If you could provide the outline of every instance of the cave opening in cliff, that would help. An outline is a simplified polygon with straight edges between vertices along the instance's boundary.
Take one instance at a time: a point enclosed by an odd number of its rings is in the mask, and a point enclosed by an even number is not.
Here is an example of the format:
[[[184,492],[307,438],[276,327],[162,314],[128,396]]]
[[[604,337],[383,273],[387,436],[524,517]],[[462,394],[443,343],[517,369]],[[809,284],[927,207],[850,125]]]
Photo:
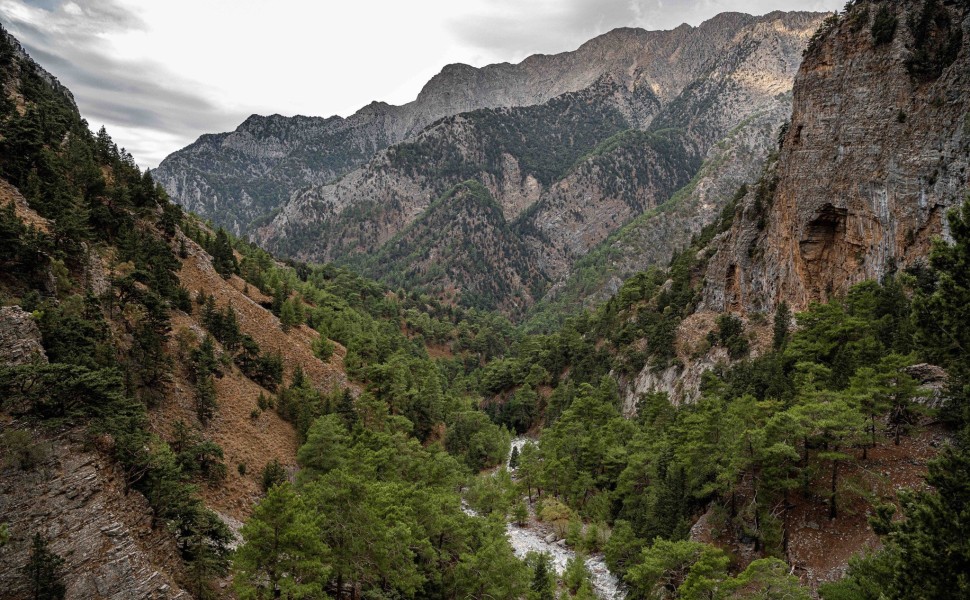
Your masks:
[[[820,208],[816,215],[807,225],[800,244],[802,256],[805,261],[810,262],[817,260],[825,254],[846,231],[847,209],[835,207],[832,203],[827,203]]]

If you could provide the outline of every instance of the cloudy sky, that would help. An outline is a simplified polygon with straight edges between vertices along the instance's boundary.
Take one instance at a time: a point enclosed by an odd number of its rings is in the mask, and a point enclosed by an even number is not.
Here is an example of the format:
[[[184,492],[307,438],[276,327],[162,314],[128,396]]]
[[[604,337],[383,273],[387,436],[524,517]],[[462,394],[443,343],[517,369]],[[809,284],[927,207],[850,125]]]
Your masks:
[[[461,62],[478,66],[501,61],[517,62],[532,53],[552,53],[572,50],[593,36],[624,25],[667,30],[685,22],[695,25],[725,10],[760,14],[774,10],[834,10],[844,5],[844,0],[362,0],[351,1],[285,0],[0,0],[0,23],[22,42],[32,57],[74,91],[79,108],[94,130],[104,124],[118,143],[127,148],[141,165],[150,167],[204,133],[231,130],[250,114],[348,115],[375,99],[400,104],[413,99],[426,81],[448,63]]]

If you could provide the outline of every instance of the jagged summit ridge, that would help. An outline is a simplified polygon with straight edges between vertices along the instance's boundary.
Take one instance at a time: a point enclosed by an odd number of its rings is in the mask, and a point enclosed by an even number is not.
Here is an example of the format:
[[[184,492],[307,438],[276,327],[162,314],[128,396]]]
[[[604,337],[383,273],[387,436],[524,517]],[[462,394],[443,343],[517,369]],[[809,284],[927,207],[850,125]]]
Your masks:
[[[806,21],[779,12],[773,20],[731,14],[720,21],[739,26],[735,30],[710,23],[673,32],[617,31],[592,41],[575,53],[533,60],[548,67],[496,66],[505,72],[557,74],[577,60],[572,77],[588,77],[590,66],[577,53],[592,52],[599,64],[613,64],[582,90],[560,94],[541,104],[481,109],[439,119],[417,135],[382,151],[367,163],[331,183],[298,189],[271,220],[264,221],[253,233],[256,239],[271,250],[303,260],[348,263],[386,281],[391,274],[365,257],[379,254],[393,237],[416,220],[451,187],[471,178],[486,187],[533,258],[513,265],[539,264],[540,270],[529,268],[516,275],[527,303],[537,300],[544,287],[568,276],[575,262],[631,220],[663,203],[693,178],[712,146],[757,115],[769,115],[776,128],[790,109],[790,91],[802,52],[822,15]],[[477,262],[452,269],[452,278],[438,289],[474,290],[492,286],[482,280],[492,277],[503,279],[508,269],[503,257],[494,253]],[[684,240],[678,235],[649,256],[663,264]],[[718,195],[714,209],[704,211],[705,218],[690,221],[689,232],[703,226],[731,196]],[[476,71],[454,68],[454,73],[477,77],[491,67]],[[773,127],[759,128],[759,135],[774,139]],[[663,47],[657,40],[676,41]]]
[[[782,23],[790,29],[813,29],[820,16],[812,13],[774,13],[760,17],[726,12],[696,27],[682,26],[670,31],[649,31],[632,28],[617,29],[590,40],[573,52],[531,56],[517,64],[504,63],[477,68],[466,65],[449,65],[427,83],[415,100],[400,107],[374,102],[347,118],[296,117],[275,119],[280,128],[250,139],[253,129],[241,127],[234,132],[203,136],[191,145],[167,157],[153,174],[178,203],[240,234],[248,234],[295,191],[306,186],[325,184],[370,160],[381,149],[410,138],[440,118],[482,108],[538,105],[562,94],[585,89],[609,74],[628,87],[644,85],[665,102],[703,73],[706,64],[715,58],[742,28],[757,23]],[[258,148],[263,143],[273,150]]]

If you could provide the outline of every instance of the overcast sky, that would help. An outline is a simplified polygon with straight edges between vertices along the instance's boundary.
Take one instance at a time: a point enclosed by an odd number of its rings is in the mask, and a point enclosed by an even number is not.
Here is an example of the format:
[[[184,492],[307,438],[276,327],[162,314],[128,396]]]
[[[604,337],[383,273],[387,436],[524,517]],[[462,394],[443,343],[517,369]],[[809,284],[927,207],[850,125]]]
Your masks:
[[[330,0],[0,0],[0,22],[25,45],[31,56],[72,90],[82,113],[94,130],[104,123],[115,140],[130,151],[142,166],[153,167],[166,155],[194,141],[201,133],[231,131],[250,114],[348,115],[375,99],[398,105],[414,99],[424,83],[448,63],[461,62],[479,66],[502,61],[517,62],[534,53],[553,53],[572,50],[593,36],[624,25],[667,30],[685,22],[694,26],[720,12],[739,11],[760,14],[774,10],[836,10],[845,0]]]

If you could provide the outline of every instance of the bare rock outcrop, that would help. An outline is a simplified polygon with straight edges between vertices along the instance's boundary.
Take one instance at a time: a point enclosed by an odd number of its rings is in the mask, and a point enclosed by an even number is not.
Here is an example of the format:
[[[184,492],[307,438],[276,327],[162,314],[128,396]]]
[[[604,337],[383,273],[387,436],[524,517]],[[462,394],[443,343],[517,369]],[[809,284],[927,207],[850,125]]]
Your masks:
[[[919,363],[905,367],[904,372],[917,381],[921,389],[926,395],[919,398],[920,402],[934,409],[942,407],[946,399],[946,390],[948,377],[946,371],[938,366],[926,363]]]
[[[890,3],[861,2],[822,29],[807,53],[795,83],[793,115],[776,164],[744,201],[732,229],[720,239],[708,273],[702,309],[769,312],[784,298],[796,310],[846,292],[851,285],[924,260],[935,236],[947,237],[945,211],[963,200],[968,190],[970,147],[970,65],[967,4],[907,1]],[[885,6],[898,24],[893,40],[876,43],[871,23]],[[937,10],[924,27],[919,24],[926,10]]]
[[[173,539],[164,529],[152,528],[151,510],[143,496],[137,493],[124,494],[121,475],[100,457],[65,439],[48,440],[39,436],[34,442],[47,445],[49,460],[29,470],[7,467],[0,474],[0,521],[7,523],[11,541],[0,552],[0,600],[27,598],[29,594],[22,568],[26,564],[33,535],[39,534],[48,541],[50,550],[64,559],[63,578],[69,600],[98,598],[116,600],[141,599],[170,600],[191,598],[171,576],[181,568]]]
[[[41,332],[31,315],[18,306],[0,307],[0,366],[11,365],[9,366],[28,364],[33,361],[39,360],[47,363],[47,357],[42,342]]]

